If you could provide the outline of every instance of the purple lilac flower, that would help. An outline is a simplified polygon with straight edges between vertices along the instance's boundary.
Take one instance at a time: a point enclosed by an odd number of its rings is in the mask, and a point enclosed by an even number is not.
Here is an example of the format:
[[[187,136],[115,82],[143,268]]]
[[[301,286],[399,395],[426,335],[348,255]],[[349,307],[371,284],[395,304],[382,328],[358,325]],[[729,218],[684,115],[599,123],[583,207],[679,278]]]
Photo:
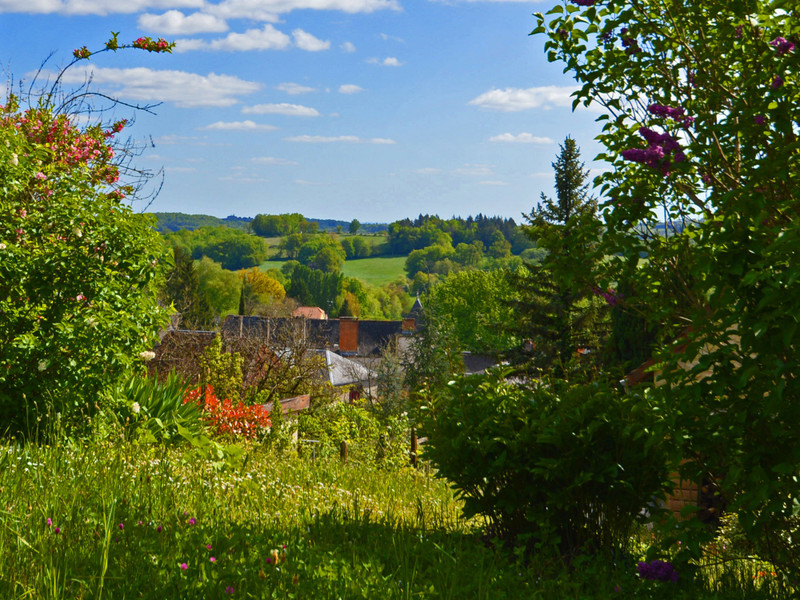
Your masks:
[[[775,76],[771,84],[771,89],[776,90],[782,86],[784,82],[784,80],[779,76]]]
[[[757,125],[762,126],[766,124],[766,120],[764,116],[762,115],[757,115],[753,117],[753,123]]]
[[[743,26],[740,25],[736,27],[735,32],[735,37],[738,39],[742,37],[743,31]]]
[[[648,107],[648,111],[652,114],[659,117],[668,118],[680,123],[685,127],[691,126],[695,118],[685,115],[684,107],[671,107],[653,103]]]
[[[791,42],[782,37],[778,37],[768,43],[776,49],[778,55],[783,55],[793,50],[795,46],[794,43]]]
[[[679,577],[677,572],[672,564],[668,562],[659,560],[654,560],[649,563],[645,562],[639,562],[637,566],[638,573],[641,578],[656,581],[677,581]]]
[[[668,155],[672,154],[673,162],[678,163],[685,161],[686,157],[677,141],[667,133],[660,134],[646,127],[640,127],[639,132],[649,144],[648,149],[635,148],[623,150],[621,155],[624,159],[639,163],[661,171],[664,176],[670,175],[670,160]]]

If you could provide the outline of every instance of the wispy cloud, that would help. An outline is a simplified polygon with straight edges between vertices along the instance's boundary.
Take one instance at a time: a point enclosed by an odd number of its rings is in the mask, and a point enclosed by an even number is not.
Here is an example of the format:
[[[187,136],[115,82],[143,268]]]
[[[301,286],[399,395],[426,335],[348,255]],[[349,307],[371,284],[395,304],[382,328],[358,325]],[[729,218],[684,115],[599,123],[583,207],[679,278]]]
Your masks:
[[[233,32],[224,37],[207,42],[202,40],[177,40],[176,50],[181,52],[191,50],[230,51],[228,52],[243,51],[281,50],[291,46],[291,38],[286,34],[278,30],[270,23],[259,29],[249,29],[242,33]]]
[[[398,67],[403,65],[404,63],[400,62],[397,58],[393,57],[388,57],[383,59],[373,58],[367,59],[368,64],[374,64],[383,66]]]
[[[284,138],[285,141],[304,143],[344,143],[387,144],[396,144],[394,140],[386,138],[371,138],[367,139],[354,136],[337,136],[333,137],[323,136],[300,135]]]
[[[425,175],[431,175],[438,174],[442,173],[442,169],[438,168],[430,167],[426,167],[424,168],[416,169],[414,172]]]
[[[275,88],[286,93],[290,95],[297,95],[319,91],[315,88],[295,83],[288,82],[280,84]]]
[[[266,22],[275,22],[279,19],[278,15],[285,14],[295,10],[314,10],[339,11],[349,13],[369,13],[381,10],[402,10],[398,0],[223,0],[215,5],[202,0],[7,0],[0,0],[0,13],[16,13],[86,15],[134,14],[148,10],[179,9],[197,9],[222,19],[248,19]]]
[[[251,162],[258,164],[266,165],[283,166],[289,166],[296,165],[299,163],[287,159],[272,157],[255,157],[251,159]]]
[[[355,52],[356,48],[354,44],[348,41],[346,41],[340,45],[340,49],[344,52],[348,53],[352,53]]]
[[[541,137],[532,135],[531,133],[524,132],[516,135],[510,133],[506,133],[491,137],[489,141],[493,142],[512,143],[539,144],[555,144],[554,140],[548,137]]]
[[[231,122],[219,121],[200,128],[202,130],[214,130],[237,131],[272,131],[278,129],[275,126],[267,124],[259,124],[249,120]]]
[[[338,92],[342,94],[355,94],[364,91],[364,88],[354,84],[343,84],[338,88]]]
[[[224,20],[212,15],[196,12],[187,16],[177,10],[170,10],[160,15],[150,14],[143,14],[138,19],[138,24],[143,30],[168,35],[189,35],[199,33],[218,33],[228,31],[228,26]]]
[[[487,176],[492,175],[492,170],[488,165],[478,164],[468,164],[463,167],[452,170],[452,173],[456,175],[477,176]]]
[[[90,79],[94,85],[101,87],[108,86],[114,88],[114,94],[120,98],[146,102],[169,102],[184,108],[229,106],[239,102],[239,96],[253,93],[262,88],[260,84],[233,76],[210,73],[205,75],[173,70],[155,70],[142,67],[125,69],[88,67],[84,69],[67,70],[61,80],[68,84],[80,84]]]
[[[242,107],[242,114],[274,114],[288,116],[316,117],[321,114],[314,108],[296,104],[284,103],[276,104],[260,104],[252,106]]]
[[[570,86],[545,86],[524,89],[518,88],[492,89],[467,103],[485,109],[506,112],[514,112],[537,108],[570,107],[572,103],[571,95],[575,90]]]
[[[330,41],[324,41],[317,38],[313,35],[301,29],[296,29],[291,32],[294,39],[294,44],[300,49],[313,52],[327,50],[330,48]]]

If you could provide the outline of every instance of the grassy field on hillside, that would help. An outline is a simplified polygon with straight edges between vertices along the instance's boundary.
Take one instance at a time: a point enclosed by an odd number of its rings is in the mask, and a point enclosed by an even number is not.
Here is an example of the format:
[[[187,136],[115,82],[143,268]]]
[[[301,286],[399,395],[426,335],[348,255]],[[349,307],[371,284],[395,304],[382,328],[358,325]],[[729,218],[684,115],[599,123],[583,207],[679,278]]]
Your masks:
[[[404,268],[406,257],[371,257],[373,258],[359,259],[346,261],[344,265],[343,272],[346,276],[358,278],[369,284],[377,286],[381,286],[396,280],[400,276],[405,274]]]
[[[349,277],[354,277],[360,279],[366,283],[378,287],[394,281],[400,276],[405,274],[404,267],[406,257],[373,257],[364,259],[355,259],[346,261],[343,268],[343,274]],[[287,260],[267,260],[260,264],[261,270],[280,269]]]

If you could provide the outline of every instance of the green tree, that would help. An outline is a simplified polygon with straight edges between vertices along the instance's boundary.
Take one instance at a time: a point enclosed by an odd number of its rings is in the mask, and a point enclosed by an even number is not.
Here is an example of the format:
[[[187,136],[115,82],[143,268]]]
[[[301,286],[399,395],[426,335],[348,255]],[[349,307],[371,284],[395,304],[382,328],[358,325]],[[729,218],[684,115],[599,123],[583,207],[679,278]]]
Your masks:
[[[511,328],[522,339],[527,339],[526,345],[513,355],[514,360],[526,362],[536,371],[552,371],[556,376],[577,367],[583,370],[594,362],[602,343],[603,303],[596,298],[590,275],[591,265],[587,263],[593,258],[594,238],[586,238],[585,231],[599,225],[596,200],[588,196],[587,172],[581,162],[579,149],[572,138],[567,136],[553,165],[557,198],[553,201],[542,194],[540,203],[527,218],[529,222],[526,232],[547,253],[541,263],[525,263],[525,268],[514,278],[521,300],[514,301],[516,317]]]
[[[361,226],[361,224],[358,219],[353,219],[350,223],[349,228],[349,233],[352,235],[358,234],[357,233]]]
[[[229,314],[237,314],[241,295],[241,283],[235,272],[223,269],[220,264],[207,257],[204,257],[195,263],[195,267],[199,282],[199,291],[201,296],[212,309],[217,317]]]
[[[517,291],[512,287],[510,273],[500,270],[488,272],[472,270],[449,275],[443,282],[433,287],[428,294],[426,302],[427,309],[435,312],[453,333],[455,343],[460,349],[480,353],[494,354],[504,352],[516,346],[518,341],[515,335],[507,330],[506,324],[514,319],[513,303],[517,298]]]
[[[682,475],[695,479],[706,476],[724,495],[759,556],[768,557],[795,579],[800,573],[800,554],[795,539],[800,488],[800,395],[797,313],[800,308],[800,263],[794,259],[799,248],[800,152],[797,124],[800,117],[800,76],[798,65],[800,18],[793,4],[781,0],[687,3],[674,0],[615,0],[579,7],[557,7],[547,16],[539,14],[534,32],[548,35],[546,47],[551,60],[561,60],[579,83],[574,102],[604,107],[604,131],[597,137],[612,168],[596,180],[606,197],[602,208],[607,231],[587,230],[605,261],[590,261],[598,287],[623,304],[615,282],[630,281],[662,343],[657,356],[664,397],[661,409],[672,421],[672,439],[681,442]],[[684,551],[699,553],[699,543],[683,544]]]
[[[167,304],[171,303],[175,309],[181,316],[180,326],[185,329],[208,329],[212,327],[215,315],[213,310],[200,290],[200,281],[192,259],[180,246],[174,246],[173,251],[174,262],[171,269],[167,272],[164,286],[161,293],[162,299]]]
[[[157,295],[163,281],[165,248],[154,229],[154,218],[133,212],[126,198],[134,188],[119,180],[122,171],[117,157],[125,150],[113,140],[126,126],[126,121],[79,127],[80,119],[68,117],[75,104],[62,104],[58,86],[39,96],[35,106],[21,107],[18,99],[11,94],[0,111],[0,366],[0,430],[32,433],[47,427],[49,418],[60,417],[68,422],[85,424],[100,393],[128,368],[142,361],[139,354],[151,350],[159,328],[167,322],[167,310],[159,305]],[[138,47],[169,52],[171,44],[146,38],[132,44],[121,44],[114,34],[106,50]],[[75,51],[73,64],[88,58],[92,53],[85,47]],[[79,94],[82,103],[90,94]]]

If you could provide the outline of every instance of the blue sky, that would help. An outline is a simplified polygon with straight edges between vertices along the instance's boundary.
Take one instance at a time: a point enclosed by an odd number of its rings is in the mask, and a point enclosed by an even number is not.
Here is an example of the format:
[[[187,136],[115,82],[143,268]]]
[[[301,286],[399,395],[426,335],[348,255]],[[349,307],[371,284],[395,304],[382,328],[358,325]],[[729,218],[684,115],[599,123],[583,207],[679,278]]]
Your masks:
[[[70,62],[73,48],[101,49],[113,30],[126,43],[144,35],[177,41],[173,55],[160,55],[131,50],[97,55],[68,72],[69,87],[85,81],[85,68],[93,69],[92,88],[131,103],[161,103],[152,115],[140,112],[128,133],[137,139],[155,142],[136,161],[143,168],[164,170],[164,186],[149,210],[247,216],[263,213],[301,212],[308,217],[387,222],[425,212],[442,216],[486,214],[518,218],[533,207],[542,192],[553,195],[552,163],[565,136],[576,138],[588,168],[603,169],[591,160],[598,152],[596,114],[584,108],[572,113],[569,95],[576,86],[560,66],[546,63],[542,39],[528,36],[535,23],[531,13],[549,9],[553,2],[391,0],[0,0],[0,62],[7,82],[27,81],[48,55],[50,71]],[[132,110],[118,109],[116,117],[132,117]]]

